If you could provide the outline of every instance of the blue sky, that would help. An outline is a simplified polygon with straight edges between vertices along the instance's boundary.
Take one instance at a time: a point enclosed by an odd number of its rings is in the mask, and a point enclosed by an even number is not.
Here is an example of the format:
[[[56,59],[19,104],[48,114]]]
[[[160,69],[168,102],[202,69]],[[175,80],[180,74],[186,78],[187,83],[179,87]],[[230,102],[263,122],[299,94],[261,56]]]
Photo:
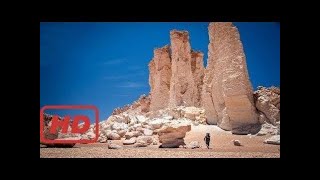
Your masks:
[[[150,90],[148,82],[148,63],[152,59],[154,48],[163,46],[170,43],[169,33],[171,29],[185,30],[189,31],[191,48],[205,52],[204,60],[206,65],[209,39],[208,38],[208,22],[176,23],[105,23],[96,22],[84,23],[40,23],[40,108],[46,105],[95,105],[100,110],[100,120],[106,119],[114,108],[130,104],[142,94],[148,94]],[[268,22],[259,23],[249,22],[235,22],[234,24],[238,27],[246,56],[249,73],[252,84],[255,89],[259,85],[267,86],[280,85],[280,23]],[[69,112],[72,116],[72,112],[60,111],[61,116]],[[52,114],[53,111],[46,111]]]

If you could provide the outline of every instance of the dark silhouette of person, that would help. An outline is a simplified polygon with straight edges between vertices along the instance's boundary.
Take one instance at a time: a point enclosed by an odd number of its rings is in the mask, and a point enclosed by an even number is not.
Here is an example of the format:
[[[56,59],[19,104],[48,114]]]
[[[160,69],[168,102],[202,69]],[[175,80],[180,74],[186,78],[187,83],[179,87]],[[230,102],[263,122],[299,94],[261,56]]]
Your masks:
[[[210,133],[206,133],[206,137],[205,135],[204,140],[206,143],[207,148],[209,149],[210,139]]]

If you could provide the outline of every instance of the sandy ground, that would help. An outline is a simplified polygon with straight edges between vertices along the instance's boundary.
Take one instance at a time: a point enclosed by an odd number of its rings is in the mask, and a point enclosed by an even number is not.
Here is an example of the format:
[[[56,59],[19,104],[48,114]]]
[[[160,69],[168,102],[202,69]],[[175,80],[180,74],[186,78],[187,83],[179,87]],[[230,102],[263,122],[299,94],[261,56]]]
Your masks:
[[[112,141],[113,143],[122,145],[124,149],[113,150],[115,149],[108,149],[106,143],[82,144],[78,144],[72,148],[50,148],[40,147],[40,157],[43,158],[280,158],[280,146],[276,145],[264,144],[263,141],[270,136],[233,135],[229,132],[222,130],[216,126],[201,125],[197,126],[192,126],[192,130],[186,134],[185,141],[187,145],[192,141],[200,141],[201,147],[197,149],[171,148],[158,148],[159,145],[151,145],[147,147],[139,147],[137,148],[132,145],[123,146],[122,141],[125,139]],[[203,140],[206,133],[208,131],[211,135],[210,149],[207,149]],[[240,140],[242,146],[234,146],[232,142],[235,139]]]

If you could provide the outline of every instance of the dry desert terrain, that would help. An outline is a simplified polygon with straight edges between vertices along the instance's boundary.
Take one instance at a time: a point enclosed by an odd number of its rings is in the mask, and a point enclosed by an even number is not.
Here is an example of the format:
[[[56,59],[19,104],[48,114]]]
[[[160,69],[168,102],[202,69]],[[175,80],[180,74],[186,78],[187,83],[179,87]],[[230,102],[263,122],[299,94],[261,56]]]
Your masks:
[[[158,148],[160,145],[150,145],[147,147],[134,147],[134,145],[129,145],[125,146],[121,144],[123,140],[114,140],[111,142],[123,146],[123,149],[108,149],[107,143],[82,144],[78,144],[71,148],[52,148],[40,147],[40,157],[43,158],[280,158],[280,145],[274,145],[262,143],[267,138],[271,135],[262,136],[244,135],[234,135],[229,131],[222,130],[216,126],[210,125],[199,125],[197,126],[192,126],[192,130],[186,134],[185,141],[187,145],[192,141],[199,141],[202,147],[195,149],[173,148]],[[203,140],[206,132],[210,132],[211,136],[210,149],[207,149]],[[241,142],[242,146],[235,146],[231,140],[238,139]]]

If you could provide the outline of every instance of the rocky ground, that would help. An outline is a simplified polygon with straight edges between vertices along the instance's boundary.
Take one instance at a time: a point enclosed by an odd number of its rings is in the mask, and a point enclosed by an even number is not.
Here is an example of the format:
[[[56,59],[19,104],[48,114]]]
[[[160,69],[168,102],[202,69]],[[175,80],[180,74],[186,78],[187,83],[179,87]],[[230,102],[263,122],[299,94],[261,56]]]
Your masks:
[[[216,126],[200,125],[196,126],[192,126],[192,130],[186,133],[185,142],[187,145],[193,141],[198,141],[200,144],[200,148],[193,149],[177,148],[159,148],[159,145],[150,145],[146,147],[134,147],[134,145],[123,145],[124,137],[120,140],[112,140],[113,144],[121,145],[123,149],[108,149],[108,143],[82,144],[78,144],[72,148],[52,148],[40,147],[40,157],[43,158],[99,158],[258,158],[280,158],[280,146],[264,143],[265,140],[273,135],[268,134],[263,136],[247,135],[234,135],[229,131],[222,130]],[[206,132],[211,133],[211,138],[210,149],[207,149],[203,140]],[[239,140],[242,146],[235,146],[232,140]]]

